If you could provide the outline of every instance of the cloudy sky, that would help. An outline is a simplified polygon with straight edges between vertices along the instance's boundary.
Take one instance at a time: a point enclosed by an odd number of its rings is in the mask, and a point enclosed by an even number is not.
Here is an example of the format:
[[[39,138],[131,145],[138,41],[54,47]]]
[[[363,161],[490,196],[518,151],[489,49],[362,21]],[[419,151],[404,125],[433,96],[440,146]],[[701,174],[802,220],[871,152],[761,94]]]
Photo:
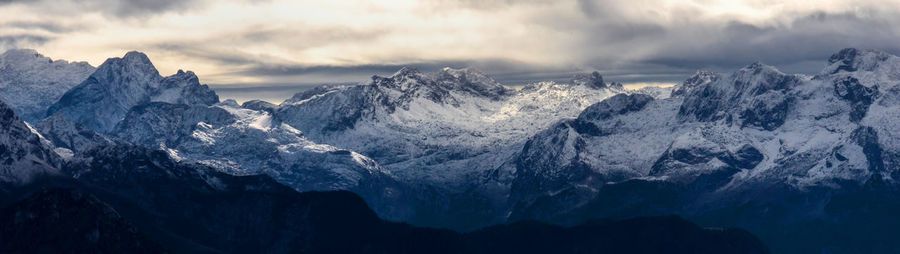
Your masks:
[[[677,83],[698,69],[728,71],[758,60],[790,72],[813,73],[820,69],[829,55],[845,47],[871,48],[900,53],[900,0],[857,1],[853,0],[783,1],[759,0],[735,1],[699,0],[638,0],[620,1],[598,0],[519,1],[515,0],[321,1],[235,0],[0,0],[0,50],[15,47],[34,48],[52,58],[82,61],[95,65],[133,49],[147,53],[165,76],[181,69],[196,71],[203,82],[222,87],[273,87],[362,81],[374,74],[389,74],[407,64],[427,71],[443,67],[474,67],[489,73],[505,84],[516,85],[533,81],[563,79],[575,72],[598,70],[609,80],[635,84]]]

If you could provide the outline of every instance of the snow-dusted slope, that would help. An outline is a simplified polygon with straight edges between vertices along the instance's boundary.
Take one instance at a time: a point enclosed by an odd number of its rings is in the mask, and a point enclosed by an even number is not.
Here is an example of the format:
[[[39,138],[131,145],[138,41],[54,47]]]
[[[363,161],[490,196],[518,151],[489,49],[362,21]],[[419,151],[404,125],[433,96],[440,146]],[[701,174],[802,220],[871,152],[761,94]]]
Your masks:
[[[181,71],[169,77],[161,77],[147,56],[139,52],[129,52],[122,58],[110,58],[83,82],[63,95],[61,99],[48,109],[48,115],[59,113],[73,120],[101,133],[109,132],[124,116],[126,112],[134,106],[155,101],[195,105],[210,105],[218,102],[218,96],[205,85],[201,85],[196,75],[192,72],[185,72]]]
[[[52,146],[18,116],[11,107],[0,101],[0,147],[0,192],[11,185],[18,185],[27,183],[32,180],[35,176],[43,174],[57,174],[62,161],[56,153],[52,150]]]
[[[353,86],[322,87],[298,94],[281,104],[275,113],[278,118],[302,131],[312,140],[354,150],[373,158],[389,169],[401,180],[447,187],[471,184],[484,174],[502,165],[505,159],[528,137],[561,119],[575,116],[586,107],[618,93],[632,93],[618,84],[606,84],[598,73],[579,75],[569,83],[542,82],[530,85],[518,91],[508,89],[481,73],[470,69],[444,69],[434,73],[423,73],[411,68],[405,68],[389,77],[375,76],[370,83]]]
[[[55,146],[58,154],[65,155],[64,158],[78,152],[92,148],[96,146],[104,146],[114,144],[121,141],[115,139],[95,132],[61,114],[55,114],[37,122],[34,126],[38,132]]]
[[[898,129],[893,123],[900,115],[900,58],[882,52],[847,49],[832,56],[827,67],[815,77],[784,74],[773,67],[756,62],[728,75],[700,72],[674,88],[672,99],[649,100],[620,95],[586,109],[577,119],[560,123],[531,138],[514,163],[517,169],[510,201],[519,203],[520,211],[540,198],[564,194],[571,203],[558,212],[582,205],[600,193],[606,185],[634,179],[680,183],[696,186],[694,190],[716,196],[784,185],[799,191],[820,187],[833,188],[850,182],[862,185],[873,180],[893,183],[898,176]],[[604,110],[607,108],[626,108],[638,110]],[[712,202],[707,195],[703,202]]]
[[[353,189],[366,182],[378,179],[390,179],[389,175],[372,160],[355,152],[312,142],[306,139],[301,132],[275,118],[267,111],[242,108],[233,103],[221,103],[210,106],[177,104],[153,102],[134,107],[111,133],[119,138],[148,147],[161,149],[169,152],[171,156],[181,160],[191,160],[212,166],[224,172],[237,175],[268,174],[280,182],[301,191]]]
[[[30,49],[11,49],[0,55],[0,99],[12,107],[20,117],[29,122],[38,120],[44,116],[48,107],[54,103],[67,91],[85,80],[96,69],[84,62],[74,62],[70,63],[64,60],[53,60]]]

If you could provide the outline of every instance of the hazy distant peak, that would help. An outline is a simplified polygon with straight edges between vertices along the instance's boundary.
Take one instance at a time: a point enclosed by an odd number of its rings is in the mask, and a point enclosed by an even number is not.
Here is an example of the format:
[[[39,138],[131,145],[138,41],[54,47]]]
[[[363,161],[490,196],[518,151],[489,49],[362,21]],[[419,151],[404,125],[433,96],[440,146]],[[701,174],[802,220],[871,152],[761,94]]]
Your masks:
[[[894,57],[890,54],[881,51],[864,49],[850,48],[845,48],[829,57],[828,62],[829,65],[823,70],[823,74],[835,74],[842,71],[849,72],[853,72],[858,70],[871,71],[878,67],[882,63]]]
[[[570,82],[576,85],[583,85],[592,88],[596,89],[607,88],[607,84],[604,81],[602,76],[599,72],[595,71],[588,74],[582,73],[574,75]]]

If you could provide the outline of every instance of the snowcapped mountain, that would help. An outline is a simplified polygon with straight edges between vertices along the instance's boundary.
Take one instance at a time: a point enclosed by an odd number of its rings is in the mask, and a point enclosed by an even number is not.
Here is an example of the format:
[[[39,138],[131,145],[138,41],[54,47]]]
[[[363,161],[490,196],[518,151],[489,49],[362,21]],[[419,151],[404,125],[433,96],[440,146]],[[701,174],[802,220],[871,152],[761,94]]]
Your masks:
[[[301,132],[273,117],[274,106],[258,102],[247,102],[247,108],[242,108],[232,101],[218,103],[218,96],[199,81],[194,73],[181,71],[169,77],[161,77],[146,55],[138,52],[129,52],[122,58],[110,58],[84,82],[67,93],[49,111],[49,116],[36,125],[58,148],[59,153],[69,155],[100,146],[120,145],[126,142],[166,151],[175,159],[193,161],[212,166],[224,172],[237,175],[266,174],[287,185],[300,191],[354,189],[371,180],[391,181],[390,174],[371,159],[351,151],[308,141]]]
[[[824,70],[815,76],[785,74],[770,66],[756,62],[727,75],[699,72],[674,88],[671,98],[653,99],[638,95],[618,95],[590,107],[575,119],[563,121],[532,137],[512,163],[516,168],[510,195],[510,219],[540,219],[570,221],[576,218],[630,216],[637,214],[681,214],[696,219],[745,227],[777,246],[803,246],[820,250],[842,246],[816,247],[807,243],[786,243],[772,233],[788,231],[806,235],[816,235],[803,225],[818,219],[829,221],[821,227],[847,227],[847,231],[822,231],[832,237],[876,226],[857,220],[867,213],[881,213],[894,206],[890,199],[863,198],[855,206],[837,201],[880,193],[879,197],[896,195],[895,180],[899,178],[897,130],[891,123],[900,116],[900,57],[869,50],[845,49],[832,56]],[[761,220],[779,221],[778,226],[761,224]]]
[[[67,91],[86,79],[96,69],[85,62],[68,62],[64,60],[54,60],[44,56],[31,49],[12,49],[0,54],[0,99],[12,107],[20,117],[29,122],[38,120],[44,117],[47,109],[54,103]]]
[[[40,135],[17,117],[11,106],[0,105],[0,121],[11,128],[0,130],[0,181],[21,183],[37,173],[54,172],[62,165],[63,172],[111,193],[118,200],[138,200],[150,203],[126,204],[160,214],[178,214],[162,203],[173,202],[182,194],[187,193],[206,203],[205,195],[228,196],[238,189],[273,190],[283,196],[281,184],[298,191],[350,190],[360,195],[384,218],[432,226],[474,229],[493,223],[533,219],[573,225],[592,219],[677,214],[706,225],[732,225],[746,228],[785,252],[813,252],[850,250],[867,245],[873,251],[898,249],[887,243],[900,227],[900,219],[892,219],[900,201],[900,131],[893,125],[900,116],[900,57],[872,50],[845,49],[831,56],[822,72],[815,75],[788,74],[761,63],[753,63],[728,74],[699,71],[673,88],[624,89],[620,83],[607,83],[599,73],[581,74],[566,82],[538,82],[513,91],[475,69],[444,69],[427,74],[407,67],[388,77],[374,76],[371,81],[356,85],[321,86],[298,94],[278,106],[264,101],[222,102],[189,71],[162,78],[144,54],[133,52],[109,60],[52,106],[46,118],[34,124]],[[814,239],[847,238],[849,233],[869,236],[817,247]],[[808,236],[801,244],[787,243],[783,234]],[[202,246],[227,246],[227,242],[205,239]],[[195,233],[189,229],[178,229],[177,238]],[[168,189],[177,190],[155,198],[152,194]],[[209,227],[216,223],[204,220],[198,227]],[[190,202],[180,203],[177,209],[189,209]],[[863,220],[870,217],[885,218],[875,222]],[[241,207],[254,202],[240,199]],[[253,213],[235,215],[244,220]]]
[[[665,89],[630,91],[615,83],[605,83],[598,73],[579,75],[568,83],[540,82],[515,91],[472,69],[446,69],[433,73],[422,73],[406,67],[390,77],[374,77],[372,82],[355,86],[328,86],[301,93],[279,106],[255,100],[240,105],[230,100],[222,102],[190,72],[181,72],[169,77],[161,77],[145,55],[130,51],[125,57],[109,59],[88,78],[67,93],[48,110],[47,117],[35,124],[43,136],[16,117],[10,108],[0,103],[0,124],[13,127],[0,131],[3,164],[0,179],[26,180],[34,172],[61,172],[69,177],[53,178],[39,184],[74,186],[108,203],[109,207],[89,199],[89,205],[108,215],[113,208],[123,216],[100,217],[100,221],[129,221],[167,247],[183,252],[293,252],[300,251],[345,252],[372,250],[390,252],[429,252],[439,243],[466,252],[488,246],[502,250],[535,250],[549,245],[562,246],[561,252],[598,251],[595,238],[612,239],[600,247],[634,248],[637,244],[608,237],[641,235],[653,238],[640,240],[648,250],[657,248],[726,250],[737,245],[751,253],[765,253],[765,247],[742,230],[706,230],[674,217],[595,223],[568,229],[529,222],[497,227],[470,234],[424,229],[379,220],[367,203],[383,218],[472,230],[505,217],[509,193],[518,190],[525,173],[517,168],[530,162],[515,163],[524,147],[539,147],[534,138],[558,126],[568,126],[593,135],[611,135],[617,130],[592,127],[596,119],[610,119],[643,111],[669,96]],[[551,232],[555,237],[528,240],[533,246],[507,241],[535,232]],[[346,192],[300,194],[295,191],[351,190],[366,200]],[[537,183],[550,192],[565,183]],[[731,157],[753,157],[752,152],[737,151]],[[674,244],[665,235],[687,236]],[[700,122],[694,119],[676,118],[680,121]],[[49,196],[51,204],[61,196]]]
[[[201,85],[196,75],[192,72],[181,71],[169,77],[162,77],[145,54],[138,52],[128,52],[123,58],[111,58],[104,62],[97,70],[81,83],[64,94],[61,99],[50,107],[47,115],[58,113],[101,133],[108,133],[122,119],[131,107],[150,102],[164,102],[194,105],[209,105],[219,102],[218,96],[205,85]]]
[[[54,151],[52,145],[19,117],[11,107],[0,101],[0,126],[4,127],[0,129],[0,192],[5,191],[10,187],[28,183],[38,175],[51,174],[57,174],[62,161]]]
[[[402,198],[404,191],[396,190],[398,184],[390,173],[371,159],[353,151],[310,141],[299,131],[274,116],[275,105],[258,102],[247,102],[243,108],[232,101],[218,102],[217,95],[199,82],[194,73],[181,71],[170,77],[161,78],[145,54],[130,51],[124,58],[110,58],[88,79],[70,91],[49,111],[50,115],[38,123],[37,127],[57,147],[56,152],[68,159],[83,157],[82,153],[111,146],[129,147],[133,144],[164,151],[176,160],[203,164],[229,174],[240,175],[268,174],[281,183],[299,191],[326,190],[352,190],[372,201],[376,200]],[[400,205],[387,205],[392,202],[378,202],[374,208],[387,213],[394,210],[409,210]]]
[[[281,104],[275,111],[275,117],[302,131],[312,140],[350,149],[375,159],[403,181],[429,184],[451,189],[476,182],[486,173],[501,166],[509,155],[526,139],[559,119],[575,116],[586,107],[615,94],[632,92],[615,83],[607,85],[598,73],[577,76],[569,83],[544,82],[532,84],[518,91],[506,88],[484,74],[472,69],[445,69],[432,73],[423,73],[411,68],[404,68],[389,77],[374,76],[371,82],[353,86],[321,87],[298,94]]]

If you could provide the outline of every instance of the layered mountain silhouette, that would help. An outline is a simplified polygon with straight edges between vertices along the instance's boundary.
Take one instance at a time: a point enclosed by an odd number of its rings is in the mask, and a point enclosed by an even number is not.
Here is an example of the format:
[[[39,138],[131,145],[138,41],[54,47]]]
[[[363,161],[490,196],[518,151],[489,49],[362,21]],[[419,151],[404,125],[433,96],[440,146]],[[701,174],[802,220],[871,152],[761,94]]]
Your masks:
[[[699,71],[673,88],[630,90],[595,73],[575,75],[569,82],[538,82],[513,91],[475,69],[444,69],[429,73],[407,68],[354,85],[321,86],[295,95],[283,103],[222,101],[190,71],[162,78],[145,55],[131,51],[122,58],[111,58],[46,110],[46,117],[25,123],[15,116],[17,104],[9,106],[11,146],[19,150],[3,154],[6,196],[13,197],[35,177],[62,178],[113,207],[154,240],[167,244],[166,249],[201,251],[293,250],[314,244],[293,226],[314,222],[281,218],[305,210],[288,204],[304,201],[297,192],[350,190],[376,223],[407,238],[419,231],[434,243],[454,241],[453,250],[464,252],[489,249],[482,236],[497,244],[538,235],[565,235],[532,245],[506,246],[502,250],[547,250],[553,246],[572,246],[560,252],[595,251],[586,242],[619,239],[604,233],[571,233],[614,228],[620,222],[636,229],[646,224],[679,227],[678,235],[710,237],[718,242],[742,238],[737,231],[710,231],[685,226],[669,215],[676,215],[704,226],[737,226],[757,235],[776,252],[803,253],[894,252],[900,248],[891,238],[900,222],[889,215],[897,209],[898,143],[893,122],[899,115],[900,58],[877,50],[845,49],[828,58],[818,75],[787,74],[757,61],[728,74]],[[383,222],[377,218],[473,233],[462,234]],[[281,220],[261,220],[257,214],[277,214]],[[641,239],[673,240],[639,233]],[[647,241],[647,249],[631,248],[631,252],[655,251]],[[685,252],[706,251],[664,245]],[[637,216],[651,216],[645,220],[627,220]],[[249,231],[258,237],[239,238]],[[488,225],[512,224],[480,230]],[[402,252],[422,249],[389,249]]]
[[[228,104],[186,104],[175,96],[171,102],[145,102],[129,109],[128,116],[111,132],[98,132],[105,120],[89,120],[58,110],[36,124],[42,134],[18,117],[12,108],[0,102],[0,121],[6,128],[0,134],[3,163],[3,194],[0,201],[0,251],[14,253],[224,253],[447,253],[546,252],[571,253],[603,251],[613,253],[652,253],[662,250],[684,253],[696,252],[767,253],[766,247],[754,236],[740,229],[705,229],[676,217],[639,218],[634,220],[593,222],[575,227],[562,227],[539,223],[519,223],[467,233],[417,227],[383,220],[358,195],[345,191],[299,193],[296,189],[341,188],[346,186],[306,187],[306,183],[339,182],[340,179],[311,179],[289,188],[266,174],[238,175],[223,170],[216,163],[179,156],[180,151],[165,146],[187,141],[148,138],[143,141],[123,138],[122,131],[144,129],[133,115],[165,117],[154,119],[154,126],[164,126],[167,133],[179,133],[186,128],[207,127],[220,124],[227,126],[223,131],[247,135],[246,128],[257,130],[260,137],[281,138],[294,134],[287,146],[311,153],[315,151],[363,164],[370,163],[362,155],[304,141],[301,133],[289,127],[276,131],[272,123],[241,122],[262,117],[258,112]],[[119,109],[90,106],[93,117],[104,116]],[[524,245],[513,240],[527,235],[543,236]],[[152,115],[151,110],[182,113]],[[321,169],[343,172],[336,166]]]

